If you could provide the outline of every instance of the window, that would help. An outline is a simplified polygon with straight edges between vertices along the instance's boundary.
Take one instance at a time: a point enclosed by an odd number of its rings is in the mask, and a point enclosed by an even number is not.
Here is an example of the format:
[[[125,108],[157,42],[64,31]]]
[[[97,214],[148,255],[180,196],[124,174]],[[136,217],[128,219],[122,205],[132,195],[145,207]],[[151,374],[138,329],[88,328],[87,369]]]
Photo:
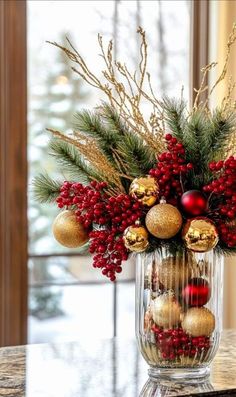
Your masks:
[[[26,38],[28,43],[28,181],[43,166],[51,172],[58,172],[45,152],[47,137],[44,131],[45,127],[58,127],[65,130],[70,127],[71,116],[78,107],[91,107],[98,102],[98,94],[76,80],[58,51],[46,44],[44,40],[61,41],[66,34],[73,40],[94,67],[100,66],[94,63],[96,35],[100,31],[106,40],[112,36],[115,40],[117,57],[128,60],[134,67],[137,63],[138,48],[135,31],[139,24],[146,30],[153,61],[148,67],[156,83],[155,89],[161,95],[164,91],[169,95],[178,94],[184,83],[186,99],[188,95],[188,86],[198,81],[198,68],[191,67],[189,80],[189,65],[207,64],[207,51],[199,53],[198,48],[208,48],[200,32],[207,31],[207,16],[208,2],[166,1],[59,1],[12,0],[8,2],[0,0],[0,177],[1,189],[0,234],[0,324],[0,346],[26,343],[27,305],[27,295],[30,309],[28,341],[48,341],[67,337],[74,339],[82,335],[85,329],[96,335],[111,336],[117,331],[118,335],[129,333],[133,335],[134,297],[134,268],[127,265],[128,273],[122,273],[122,280],[115,284],[107,284],[101,276],[86,263],[91,259],[78,252],[69,252],[58,246],[50,235],[51,223],[57,210],[52,207],[40,207],[33,202],[30,187],[28,205],[29,244],[28,251],[29,287],[27,291],[27,232],[26,195],[27,187],[26,60]],[[99,300],[100,317],[104,318],[100,329],[93,314],[92,305]],[[92,313],[90,326],[82,323],[87,309]],[[189,38],[194,44],[194,51],[190,51]],[[87,306],[81,308],[81,295]],[[104,307],[104,294],[106,298],[106,307]],[[190,38],[190,25],[192,33]]]
[[[48,137],[45,131],[46,127],[57,128],[64,131],[70,129],[73,113],[83,107],[92,108],[99,100],[99,93],[87,86],[71,71],[69,62],[58,50],[47,44],[45,40],[64,42],[68,35],[97,73],[103,68],[98,59],[97,32],[101,33],[106,41],[113,37],[117,58],[125,59],[133,68],[137,68],[139,56],[139,44],[136,31],[140,24],[146,31],[149,44],[150,58],[149,71],[153,77],[154,87],[158,94],[179,95],[183,83],[185,87],[185,95],[188,96],[189,76],[189,49],[190,3],[186,1],[98,1],[43,1],[28,1],[28,70],[29,86],[28,107],[29,147],[28,145],[29,180],[44,167],[56,176],[58,172],[54,160],[49,157],[46,150]],[[110,337],[114,334],[129,336],[134,336],[134,264],[125,265],[120,281],[113,285],[105,281],[100,274],[92,268],[90,258],[78,252],[66,250],[54,241],[51,231],[51,224],[58,211],[56,207],[36,204],[30,194],[29,210],[29,342],[38,342],[77,338],[84,334],[90,333],[102,337]],[[173,47],[173,34],[176,38]]]

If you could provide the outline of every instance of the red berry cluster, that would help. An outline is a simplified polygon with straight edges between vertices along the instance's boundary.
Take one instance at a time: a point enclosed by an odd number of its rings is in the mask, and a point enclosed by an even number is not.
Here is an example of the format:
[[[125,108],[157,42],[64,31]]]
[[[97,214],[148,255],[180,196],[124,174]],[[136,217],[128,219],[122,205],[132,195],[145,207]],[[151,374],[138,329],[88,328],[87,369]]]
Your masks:
[[[230,226],[225,223],[236,218],[236,157],[230,156],[226,161],[211,162],[209,165],[210,170],[215,174],[215,178],[212,182],[207,185],[203,187],[203,190],[208,193],[214,194],[216,196],[220,196],[221,202],[213,212],[215,219],[220,235],[221,240],[225,242],[227,246],[232,247],[236,246],[236,241],[235,228]]]
[[[121,194],[117,196],[109,198],[106,205],[106,209],[110,217],[111,221],[111,231],[114,233],[119,233],[119,232],[123,233],[128,226],[132,225],[141,217],[143,205],[138,201],[137,201],[126,194]]]
[[[142,213],[142,204],[134,200],[128,195],[121,194],[116,197],[110,197],[107,201],[106,210],[110,218],[110,223],[109,230],[92,231],[89,236],[91,240],[90,247],[90,252],[98,254],[94,256],[94,267],[102,268],[102,274],[110,278],[111,282],[116,280],[115,273],[120,273],[122,270],[121,265],[122,261],[128,259],[128,252],[123,243],[123,233],[126,228],[134,224],[140,217]]]
[[[216,178],[209,184],[203,187],[203,190],[206,192],[211,193],[225,197],[225,203],[220,206],[220,214],[225,217],[231,219],[235,218],[236,214],[236,158],[233,157],[235,156],[231,156],[225,161],[211,162],[209,165],[210,170],[216,175]]]
[[[104,190],[108,185],[104,182],[99,183],[94,181],[88,186],[85,186],[80,183],[73,183],[65,181],[60,190],[60,194],[56,201],[59,208],[68,207],[75,208],[75,212],[78,222],[88,229],[94,224],[96,224],[105,229],[90,232],[90,252],[95,253],[93,266],[102,269],[102,274],[107,276],[112,281],[116,281],[115,273],[119,273],[122,271],[121,262],[127,259],[128,253],[124,245],[122,237],[124,231],[128,226],[132,225],[139,219],[142,214],[142,204],[125,194],[121,194],[115,197],[109,197]]]
[[[102,274],[108,277],[111,281],[115,281],[116,279],[115,273],[121,273],[122,269],[122,261],[127,260],[128,256],[128,252],[125,247],[123,241],[122,236],[116,237],[116,233],[106,230],[101,230],[97,231],[92,231],[89,236],[91,240],[90,247],[90,253],[96,253],[93,258],[93,267],[102,269]]]
[[[174,137],[170,134],[166,134],[165,138],[168,144],[168,151],[164,152],[158,156],[157,168],[149,170],[149,174],[154,177],[157,178],[160,189],[160,195],[163,196],[167,199],[171,197],[175,197],[182,196],[183,193],[180,180],[181,175],[186,175],[188,171],[193,169],[193,164],[191,163],[186,164],[186,159],[184,146]]]
[[[107,194],[103,191],[108,185],[104,182],[99,183],[95,181],[92,181],[89,186],[85,186],[80,183],[72,183],[65,181],[62,186],[60,190],[60,194],[56,201],[57,201],[59,208],[73,206],[77,207],[77,210],[75,212],[77,219],[85,228],[89,228],[93,223],[100,225],[105,225],[110,219],[107,213],[106,208],[106,204]]]
[[[223,223],[222,223],[218,225],[218,229],[221,240],[229,247],[235,247],[236,245],[236,226],[231,225]]]
[[[197,354],[202,354],[203,350],[206,353],[210,347],[210,338],[205,336],[195,337],[190,336],[181,328],[165,330],[154,325],[153,324],[152,330],[155,335],[157,345],[161,353],[163,359],[174,360],[183,356],[189,357],[193,357]]]

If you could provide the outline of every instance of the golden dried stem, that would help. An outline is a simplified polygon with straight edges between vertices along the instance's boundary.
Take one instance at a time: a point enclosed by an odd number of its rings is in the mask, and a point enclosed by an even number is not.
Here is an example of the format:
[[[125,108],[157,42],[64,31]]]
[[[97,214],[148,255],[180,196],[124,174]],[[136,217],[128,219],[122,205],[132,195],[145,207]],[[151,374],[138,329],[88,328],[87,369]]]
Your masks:
[[[207,90],[208,89],[208,85],[206,83],[208,73],[218,64],[215,62],[211,62],[211,63],[207,65],[203,68],[201,70],[202,74],[202,78],[199,89],[195,89],[193,90],[197,93],[196,94],[195,100],[193,106],[193,111],[194,111],[200,106],[199,101],[201,94]]]
[[[118,173],[116,169],[112,165],[106,157],[100,150],[97,145],[94,139],[86,137],[82,134],[78,132],[73,133],[75,137],[70,137],[64,134],[59,131],[51,129],[47,129],[47,131],[51,132],[54,136],[62,140],[75,146],[78,150],[83,156],[104,179],[106,181],[110,183],[116,187],[116,192],[125,192],[120,179],[121,177],[125,177],[125,175]]]
[[[230,56],[231,48],[234,43],[236,39],[236,23],[234,23],[233,26],[232,31],[230,34],[229,39],[227,43],[227,49],[226,56],[222,71],[220,75],[217,79],[210,91],[210,94],[208,95],[211,95],[218,84],[225,78],[227,71],[228,64]]]
[[[128,70],[127,66],[113,59],[113,42],[109,41],[106,51],[104,46],[102,36],[98,34],[98,42],[101,52],[101,56],[105,65],[105,70],[101,71],[106,81],[103,82],[91,71],[83,58],[68,39],[69,48],[66,48],[56,43],[49,43],[61,49],[76,66],[71,69],[80,76],[85,81],[90,85],[98,89],[104,93],[108,99],[109,103],[116,108],[121,118],[125,121],[132,131],[141,137],[145,143],[157,153],[161,152],[164,148],[163,139],[164,132],[163,111],[162,107],[155,97],[152,90],[150,96],[143,88],[147,76],[150,88],[150,76],[147,72],[147,46],[145,33],[141,27],[137,31],[141,38],[139,70],[139,78],[137,81],[136,72],[132,73]],[[154,109],[154,110],[146,121],[141,108],[143,99],[148,100]]]

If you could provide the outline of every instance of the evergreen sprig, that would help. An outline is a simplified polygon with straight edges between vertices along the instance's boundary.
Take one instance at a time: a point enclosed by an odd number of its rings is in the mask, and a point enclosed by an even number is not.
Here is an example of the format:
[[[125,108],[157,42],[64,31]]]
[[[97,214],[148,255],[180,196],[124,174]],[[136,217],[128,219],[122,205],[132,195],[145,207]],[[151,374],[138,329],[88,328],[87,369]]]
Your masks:
[[[118,151],[121,155],[124,162],[129,171],[129,175],[133,177],[139,177],[137,176],[148,174],[149,170],[155,166],[156,160],[154,152],[146,145],[144,145],[140,138],[136,135],[128,131],[124,136],[122,141],[118,143]]]
[[[148,146],[143,143],[142,139],[133,132],[129,130],[125,124],[120,118],[116,110],[108,104],[104,103],[94,112],[90,112],[86,110],[79,112],[75,115],[76,122],[74,123],[74,127],[80,131],[94,138],[99,146],[118,172],[126,174],[131,177],[135,177],[145,175],[155,165],[155,154]],[[121,178],[123,186],[127,191],[128,187],[128,183],[125,178]]]
[[[230,137],[232,133],[235,129],[236,123],[236,116],[233,112],[227,115],[220,109],[216,109],[213,113],[210,121],[210,125],[208,129],[208,133],[203,135],[202,140],[203,145],[205,149],[206,157],[207,161],[211,161],[215,158],[217,160],[221,158],[227,148]]]
[[[95,139],[97,143],[100,148],[110,161],[114,164],[114,160],[113,156],[112,149],[116,147],[117,140],[121,137],[113,130],[107,128],[102,119],[97,113],[86,110],[82,110],[81,112],[77,112],[74,117],[75,119],[73,125],[75,129]]]
[[[55,157],[56,160],[61,167],[63,171],[69,176],[82,183],[88,184],[90,180],[95,179],[99,180],[99,176],[97,172],[91,166],[87,164],[81,155],[78,151],[72,144],[68,143],[56,138],[52,138],[49,143],[49,154]]]
[[[62,184],[62,181],[56,181],[49,177],[50,176],[46,173],[42,173],[40,174],[34,178],[33,183],[33,193],[36,200],[41,203],[47,203],[55,201],[60,192],[60,188]]]
[[[185,113],[186,111],[186,102],[182,100],[177,100],[174,98],[164,97],[162,104],[163,106],[165,117],[165,121],[170,131],[178,140],[182,142],[184,138],[184,129],[186,121]]]
[[[207,184],[212,180],[213,176],[208,167],[209,163],[213,160],[219,160],[223,155],[228,145],[230,137],[236,126],[236,116],[232,113],[228,115],[221,109],[217,109],[211,114],[207,112],[200,107],[196,109],[188,115],[186,113],[186,103],[182,100],[171,99],[166,97],[163,101],[163,106],[165,113],[165,121],[173,136],[177,138],[184,146],[186,153],[186,161],[194,164],[194,171],[188,173],[188,178],[185,182],[188,188],[200,189],[203,185]]]
[[[116,134],[117,139],[121,141],[122,138],[128,130],[128,128],[125,124],[121,119],[118,113],[115,109],[115,108],[108,104],[104,102],[103,102],[99,109],[100,116],[102,117],[108,130]]]

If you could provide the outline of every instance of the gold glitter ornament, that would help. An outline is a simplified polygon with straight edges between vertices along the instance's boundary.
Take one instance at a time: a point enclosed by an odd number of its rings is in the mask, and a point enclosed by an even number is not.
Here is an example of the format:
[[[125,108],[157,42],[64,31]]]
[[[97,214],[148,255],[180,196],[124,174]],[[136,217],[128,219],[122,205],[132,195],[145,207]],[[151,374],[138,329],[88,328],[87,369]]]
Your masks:
[[[152,206],[156,202],[158,195],[159,191],[159,187],[155,179],[156,178],[154,178],[150,176],[146,176],[146,177],[135,178],[131,184],[129,189],[129,193],[132,197],[148,207]]]
[[[160,203],[151,208],[148,212],[146,216],[146,226],[149,232],[154,236],[161,239],[168,239],[174,237],[179,231],[182,225],[182,218],[181,214],[177,208],[170,204],[164,202],[160,202]]]
[[[148,233],[146,229],[142,226],[137,225],[133,225],[126,228],[124,232],[123,239],[126,248],[131,251],[134,252],[143,252],[147,248],[149,244],[148,239]]]
[[[198,218],[188,220],[184,227],[182,232],[182,236],[187,248],[195,252],[206,252],[214,248],[217,244],[219,240],[218,233],[216,228],[214,224],[208,219],[204,217]]]
[[[57,215],[53,223],[52,228],[53,234],[56,240],[62,245],[69,248],[75,248],[83,246],[89,239],[86,229],[77,221],[75,213],[73,211],[65,210]]]
[[[194,337],[203,336],[210,336],[214,330],[215,328],[215,317],[213,313],[208,309],[204,307],[194,307],[189,309],[188,309],[183,318],[182,324],[182,328],[189,334]]]
[[[174,295],[169,293],[167,293],[159,296],[152,301],[152,305],[151,307],[153,319],[156,324],[161,327],[167,328],[167,329],[171,328],[176,325],[180,322],[181,308],[178,302],[174,299]]]
[[[170,256],[163,259],[158,268],[158,278],[160,282],[164,287],[166,289],[178,290],[186,285],[188,281],[191,276],[191,268],[194,263],[190,261],[190,258],[183,258],[179,256],[175,257]]]

